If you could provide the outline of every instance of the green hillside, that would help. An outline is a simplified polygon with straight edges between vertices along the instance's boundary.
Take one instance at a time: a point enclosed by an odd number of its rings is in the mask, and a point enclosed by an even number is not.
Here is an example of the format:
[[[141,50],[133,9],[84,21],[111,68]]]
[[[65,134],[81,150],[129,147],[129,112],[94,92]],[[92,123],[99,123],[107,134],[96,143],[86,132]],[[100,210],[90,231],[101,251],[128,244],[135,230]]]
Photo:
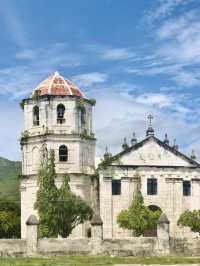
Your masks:
[[[4,198],[12,200],[19,200],[19,180],[18,176],[21,172],[21,162],[17,162],[11,161],[7,159],[0,157],[0,198]]]

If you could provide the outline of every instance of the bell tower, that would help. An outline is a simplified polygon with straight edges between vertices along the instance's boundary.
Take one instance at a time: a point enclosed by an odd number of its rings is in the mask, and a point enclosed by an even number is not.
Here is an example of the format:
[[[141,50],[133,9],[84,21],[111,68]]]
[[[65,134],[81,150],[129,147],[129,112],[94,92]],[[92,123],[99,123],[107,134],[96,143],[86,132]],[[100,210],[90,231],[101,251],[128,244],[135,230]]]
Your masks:
[[[56,73],[40,83],[29,98],[23,100],[22,105],[24,112],[24,130],[21,139],[22,161],[22,172],[23,178],[21,182],[21,213],[22,237],[26,236],[26,231],[25,223],[28,217],[33,214],[38,215],[33,205],[36,199],[37,185],[37,174],[40,163],[41,151],[44,147],[48,150],[53,149],[55,153],[55,164],[57,176],[57,184],[61,182],[63,174],[68,173],[70,176],[70,184],[72,191],[92,204],[92,180],[91,176],[94,174],[95,166],[95,145],[96,141],[93,133],[92,124],[92,111],[95,101],[87,99],[77,86],[63,77],[57,71]],[[84,234],[84,228],[78,229],[77,234]]]

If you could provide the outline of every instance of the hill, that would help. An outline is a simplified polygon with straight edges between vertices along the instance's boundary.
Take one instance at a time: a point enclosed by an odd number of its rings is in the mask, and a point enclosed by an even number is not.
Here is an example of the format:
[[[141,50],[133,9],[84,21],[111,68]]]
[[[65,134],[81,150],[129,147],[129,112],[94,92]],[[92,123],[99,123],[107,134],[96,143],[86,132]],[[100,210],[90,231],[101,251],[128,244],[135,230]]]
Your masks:
[[[12,200],[19,200],[19,180],[18,176],[21,172],[21,162],[17,161],[11,161],[7,159],[0,157],[0,198],[4,198]]]

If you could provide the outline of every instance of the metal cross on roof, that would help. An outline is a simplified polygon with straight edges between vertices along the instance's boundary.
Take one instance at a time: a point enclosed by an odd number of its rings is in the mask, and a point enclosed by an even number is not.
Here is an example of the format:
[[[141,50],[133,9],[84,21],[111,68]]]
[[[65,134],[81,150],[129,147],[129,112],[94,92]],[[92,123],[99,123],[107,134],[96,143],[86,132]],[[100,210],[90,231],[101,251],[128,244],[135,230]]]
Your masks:
[[[149,114],[147,118],[148,118],[149,122],[149,126],[152,126],[152,121],[154,117],[152,116],[154,115]]]

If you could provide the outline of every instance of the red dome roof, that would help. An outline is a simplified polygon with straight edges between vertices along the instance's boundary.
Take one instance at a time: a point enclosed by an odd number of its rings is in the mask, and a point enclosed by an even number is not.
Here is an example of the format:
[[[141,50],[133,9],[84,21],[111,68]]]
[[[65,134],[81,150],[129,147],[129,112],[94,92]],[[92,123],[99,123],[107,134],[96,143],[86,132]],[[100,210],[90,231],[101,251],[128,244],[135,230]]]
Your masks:
[[[58,72],[55,72],[54,75],[53,75],[49,77],[45,80],[43,81],[36,87],[35,92],[37,92],[39,96],[47,95],[70,96],[76,96],[84,98],[84,96],[83,94],[77,86],[76,86],[70,81],[61,76]]]

